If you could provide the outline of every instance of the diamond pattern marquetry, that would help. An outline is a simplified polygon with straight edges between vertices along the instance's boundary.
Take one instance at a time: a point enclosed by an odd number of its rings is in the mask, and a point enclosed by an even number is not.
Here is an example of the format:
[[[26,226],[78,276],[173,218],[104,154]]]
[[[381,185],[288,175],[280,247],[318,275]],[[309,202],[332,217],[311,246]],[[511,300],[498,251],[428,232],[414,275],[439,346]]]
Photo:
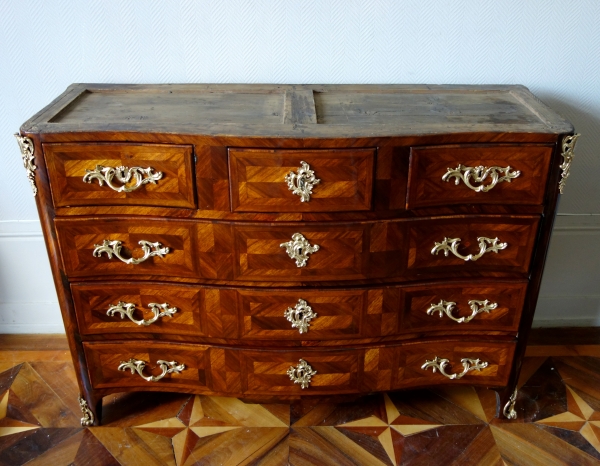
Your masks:
[[[567,411],[554,416],[537,421],[537,423],[578,433],[594,447],[600,453],[600,407],[595,408],[591,406],[573,389],[567,385]]]
[[[392,392],[364,397],[352,402],[340,400],[259,404],[234,398],[162,393],[123,393],[104,397],[102,427],[81,428],[76,379],[67,351],[0,351],[0,465],[112,466],[143,465],[191,466],[196,465],[394,465],[539,465],[562,464],[593,465],[600,463],[600,350],[595,347],[584,356],[537,356],[524,359],[517,404],[518,419],[514,422],[496,418],[496,395],[494,391],[467,386],[441,386],[435,389]],[[385,366],[385,359],[373,357],[373,364]]]

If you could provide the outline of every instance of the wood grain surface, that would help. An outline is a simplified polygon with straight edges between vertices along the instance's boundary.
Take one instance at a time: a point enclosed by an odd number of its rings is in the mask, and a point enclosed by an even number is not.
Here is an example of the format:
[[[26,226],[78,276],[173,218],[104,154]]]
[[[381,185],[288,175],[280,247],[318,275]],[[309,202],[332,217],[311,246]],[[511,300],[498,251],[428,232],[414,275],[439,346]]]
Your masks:
[[[345,339],[367,335],[362,325],[366,317],[368,289],[348,289],[344,290],[328,289],[282,290],[257,290],[237,289],[238,319],[241,328],[240,337],[245,340],[304,340]],[[317,316],[310,320],[308,330],[302,334],[285,318],[284,313],[288,308],[294,308],[300,300],[304,300]]]
[[[552,149],[552,145],[461,145],[456,146],[416,147],[411,148],[411,156],[407,205],[409,209],[428,206],[469,203],[474,204],[543,204],[548,171]],[[450,170],[454,170],[460,165],[464,167],[490,167],[511,168],[510,173],[520,172],[519,176],[509,181],[501,181],[488,191],[477,192],[471,189],[460,179],[459,183],[455,177],[445,181],[441,178]],[[489,175],[483,182],[477,183],[471,176],[470,183],[475,187],[490,186],[491,179]],[[500,177],[505,176],[499,172]]]
[[[197,241],[194,225],[190,223],[165,220],[146,220],[114,218],[98,218],[74,221],[56,221],[57,232],[65,266],[69,274],[74,277],[81,276],[100,275],[109,276],[120,273],[129,275],[156,274],[179,276],[197,276]],[[96,256],[92,253],[106,241],[121,241],[123,249],[121,254],[125,259],[134,258],[138,259],[145,256],[138,241],[157,242],[170,249],[163,257],[153,256],[138,264],[126,264],[114,256],[110,259],[106,253]]]
[[[402,289],[404,302],[404,315],[402,319],[401,327],[406,331],[410,330],[429,331],[437,329],[443,329],[448,330],[460,327],[462,331],[476,332],[486,330],[490,331],[509,330],[516,332],[519,323],[527,286],[527,282],[472,281],[467,283],[426,284]],[[438,305],[441,301],[456,303],[452,315],[457,319],[470,317],[473,313],[469,303],[474,300],[498,305],[489,312],[481,312],[468,322],[459,323],[452,320],[445,314],[427,312],[431,305]]]
[[[383,346],[367,346],[363,348],[347,348],[259,349],[194,345],[179,343],[117,341],[113,342],[85,342],[84,347],[93,386],[97,389],[105,389],[105,394],[121,390],[140,389],[218,394],[233,396],[308,396],[330,394],[357,393],[451,383],[455,385],[465,384],[491,386],[503,386],[507,380],[514,351],[514,342],[474,341],[441,339]],[[483,370],[470,372],[462,378],[451,381],[439,373],[420,367],[428,360],[433,360],[436,356],[449,360],[452,372],[460,373],[463,369],[462,358],[481,359],[489,364]],[[146,363],[145,376],[162,374],[157,360],[173,361],[186,366],[180,373],[168,374],[157,382],[148,382],[136,373],[118,370],[119,365],[132,359],[142,360]],[[300,359],[305,360],[316,372],[307,388],[303,389],[292,381],[287,373],[288,369],[297,365]]]
[[[192,388],[198,392],[209,391],[207,387],[207,373],[210,367],[209,348],[205,346],[181,345],[149,342],[140,344],[123,341],[116,343],[83,343],[93,386],[97,388],[113,388],[124,389],[132,387],[144,388],[149,385],[159,386],[164,390],[175,390],[179,388]],[[119,371],[118,367],[122,362],[126,362],[132,359],[143,360],[147,366],[144,371],[144,376],[160,376],[161,370],[157,361],[161,360],[172,361],[185,365],[185,369],[180,373],[169,374],[157,382],[149,382],[145,380],[135,371],[132,375],[131,370]]]
[[[193,179],[192,147],[180,145],[140,144],[101,144],[44,144],[44,151],[47,161],[54,202],[55,206],[96,205],[148,205],[192,208],[196,208]],[[118,192],[110,188],[105,181],[101,187],[97,179],[84,183],[83,178],[88,171],[94,171],[97,166],[117,168],[122,167],[138,167],[143,169],[152,168],[154,173],[162,173],[162,178],[154,183],[147,183],[132,192]],[[115,179],[111,182],[118,188],[124,185]],[[132,187],[134,181],[124,186]]]
[[[147,392],[118,393],[105,397],[101,427],[81,429],[77,381],[73,366],[60,349],[67,341],[65,335],[48,337],[53,343],[50,347],[36,335],[0,335],[0,464],[13,466],[28,465],[123,465],[189,466],[206,464],[323,465],[397,466],[415,464],[445,465],[449,463],[478,465],[511,464],[518,466],[557,464],[595,465],[600,461],[599,406],[599,367],[600,347],[571,345],[583,333],[561,328],[559,334],[541,329],[544,342],[555,339],[557,345],[529,346],[535,356],[524,358],[516,407],[518,422],[496,419],[498,404],[495,391],[479,387],[442,385],[430,389],[380,393],[355,399],[351,396],[313,397],[301,402],[257,403],[228,397]],[[33,383],[36,389],[26,390]]]
[[[131,282],[127,284],[122,283],[80,284],[72,284],[73,299],[78,318],[79,330],[83,335],[108,333],[113,334],[128,332],[188,335],[203,335],[207,333],[207,313],[205,309],[209,306],[206,293],[211,291],[201,287],[195,287],[149,283],[139,283]],[[146,326],[137,324],[128,318],[116,313],[108,315],[108,310],[122,302],[135,305],[134,320],[149,320],[154,318],[149,306],[151,303],[166,304],[171,308],[176,308],[175,314],[161,318]],[[226,324],[222,320],[221,327]]]
[[[538,219],[534,217],[500,217],[466,216],[399,221],[313,224],[309,223],[269,225],[156,219],[84,218],[74,220],[56,219],[56,225],[66,270],[71,277],[101,276],[118,274],[155,275],[248,281],[287,281],[350,280],[380,278],[401,278],[417,273],[432,273],[477,274],[527,273],[537,231]],[[110,259],[105,253],[96,258],[92,253],[104,240],[121,241],[124,249],[122,256],[138,258],[143,255],[138,242],[142,240],[159,243],[170,250],[164,257],[154,256],[139,264],[126,264],[114,257]],[[479,253],[479,237],[496,238],[508,245],[503,251],[486,253],[478,261],[466,261],[449,253],[432,254],[433,247],[447,238],[460,238],[459,253],[464,256]],[[313,246],[318,244],[319,250],[310,255],[305,267],[299,267],[294,259],[289,257],[283,244],[290,241],[295,233],[300,233]]]
[[[529,269],[533,249],[538,232],[539,219],[534,217],[515,217],[496,219],[481,217],[475,218],[442,218],[427,220],[421,220],[410,223],[408,236],[410,241],[408,263],[408,270],[421,271],[433,270],[440,273],[460,273],[464,270],[473,270],[483,274],[487,271],[498,270],[526,273]],[[432,249],[435,244],[443,242],[444,238],[460,239],[458,251],[462,256],[475,255],[480,252],[480,237],[492,239],[498,238],[498,243],[506,243],[506,248],[497,252],[486,252],[478,261],[467,261],[450,253],[446,255],[443,251],[432,255]]]
[[[232,210],[238,212],[291,212],[352,211],[369,210],[371,206],[372,188],[375,159],[375,149],[317,150],[278,150],[229,148],[229,161]],[[301,202],[300,197],[290,190],[284,178],[291,172],[296,174],[302,162],[306,162],[314,172],[319,183],[315,185],[308,201]]]
[[[412,387],[492,386],[499,389],[503,406],[517,385],[537,298],[557,202],[562,139],[574,128],[521,86],[335,85],[131,85],[77,84],[24,124],[21,133],[32,138],[35,150],[37,202],[79,388],[99,423],[102,418],[102,398],[118,391],[156,391],[300,400],[304,397],[352,395]],[[127,195],[81,182],[85,171],[99,165],[150,166],[164,173],[164,178]],[[298,431],[289,445],[302,444],[308,453],[288,456],[311,462],[314,444],[344,445],[370,464],[401,461],[393,446],[398,440],[388,422],[377,438],[386,455],[349,447],[346,435],[334,429],[323,435]],[[460,164],[510,166],[522,175],[483,194],[441,179],[445,171]],[[281,179],[302,161],[309,162],[319,180],[308,203],[300,203]],[[132,357],[147,361],[146,373],[157,374],[160,359],[184,363],[187,369],[153,384],[116,368]],[[120,302],[132,303],[136,320],[152,317],[148,306],[154,301],[178,308],[174,314],[145,327],[106,311]],[[123,258],[142,257],[141,240],[159,244],[170,251],[132,265],[96,251],[104,241],[121,241]],[[435,357],[448,359],[448,371],[460,372],[463,358],[484,359],[489,366],[454,381],[421,366]],[[303,298],[318,313],[305,335],[292,328],[283,313]],[[290,382],[285,370],[302,357],[315,367],[313,395]],[[300,268],[282,246],[297,232],[318,248]],[[122,450],[104,454],[100,444],[112,437],[109,433],[83,436],[81,441],[107,463],[127,456]],[[474,300],[497,305],[463,324],[433,313],[432,306],[446,306],[457,319],[471,315]],[[285,434],[272,431],[261,448],[275,459],[286,456],[277,446]],[[174,441],[180,464],[197,445],[187,433]],[[484,237],[507,245],[470,261],[480,250]],[[26,369],[22,377],[38,388],[39,377]],[[457,243],[455,251],[437,251],[444,241]],[[208,442],[201,454],[214,459]],[[240,449],[232,434],[231,453]],[[35,412],[41,408],[29,397]]]
[[[150,334],[154,338],[185,335],[206,339],[197,341],[213,342],[225,340],[244,345],[250,342],[273,341],[282,345],[289,341],[329,341],[372,338],[413,333],[427,334],[435,332],[469,334],[479,334],[482,330],[515,335],[521,313],[527,281],[474,280],[472,281],[434,282],[418,285],[384,286],[365,288],[306,288],[302,289],[230,287],[216,287],[180,284],[120,282],[77,283],[71,285],[80,331],[83,335],[117,335],[121,333]],[[127,318],[121,318],[119,314],[107,316],[108,309],[120,302],[135,304],[135,320],[149,319],[153,316],[148,307],[150,303],[165,303],[178,309],[172,317],[164,317],[147,326],[138,325]],[[447,316],[427,312],[431,306],[442,301],[455,303],[452,314],[455,318],[468,317],[473,312],[468,303],[472,300],[487,301],[497,305],[493,310],[479,314],[469,322],[458,323]],[[295,306],[303,299],[317,316],[311,320],[307,331],[301,334],[284,316],[284,311]]]
[[[187,132],[212,135],[240,133],[245,136],[280,137],[350,137],[374,135],[422,134],[463,132],[466,126],[472,132],[497,131],[499,126],[515,133],[560,133],[572,131],[571,125],[539,101],[524,86],[354,85],[225,85],[221,84],[141,85],[77,84],[66,90],[63,96],[23,125],[23,132],[57,132],[118,130],[141,132]],[[312,98],[285,98],[288,91],[300,95],[312,94]],[[158,105],[165,111],[152,111]],[[286,101],[295,107],[286,109]]]

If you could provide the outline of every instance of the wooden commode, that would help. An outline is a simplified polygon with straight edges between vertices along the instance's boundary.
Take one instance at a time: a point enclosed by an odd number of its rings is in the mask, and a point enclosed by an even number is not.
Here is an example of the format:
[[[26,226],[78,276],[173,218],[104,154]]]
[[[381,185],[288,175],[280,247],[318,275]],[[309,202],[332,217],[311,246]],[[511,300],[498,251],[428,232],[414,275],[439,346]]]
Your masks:
[[[499,411],[514,419],[517,380],[536,304],[559,192],[568,176],[576,138],[573,127],[520,86],[335,85],[127,85],[75,84],[23,125],[17,137],[37,203],[66,330],[82,396],[83,426],[100,424],[102,397],[115,392],[152,390],[230,396],[254,400],[298,400],[302,397],[349,395],[448,384],[487,386],[499,390]]]

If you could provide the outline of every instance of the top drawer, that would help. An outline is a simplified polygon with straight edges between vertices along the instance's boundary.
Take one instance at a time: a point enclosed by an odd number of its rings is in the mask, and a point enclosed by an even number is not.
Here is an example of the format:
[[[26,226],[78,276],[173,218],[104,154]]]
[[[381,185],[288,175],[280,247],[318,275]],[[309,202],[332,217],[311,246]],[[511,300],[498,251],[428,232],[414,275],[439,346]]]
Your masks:
[[[314,212],[359,211],[370,210],[371,204],[375,149],[276,150],[264,149],[246,149],[230,148],[229,153],[229,162],[231,185],[232,210],[236,212]]]
[[[553,145],[537,145],[457,145],[422,147],[411,148],[407,209],[431,206],[458,204],[509,204],[542,205]]]
[[[52,196],[57,207],[82,205],[141,205],[195,208],[194,191],[192,172],[192,145],[142,144],[96,144],[65,143],[63,144],[44,144],[44,151],[49,174]]]

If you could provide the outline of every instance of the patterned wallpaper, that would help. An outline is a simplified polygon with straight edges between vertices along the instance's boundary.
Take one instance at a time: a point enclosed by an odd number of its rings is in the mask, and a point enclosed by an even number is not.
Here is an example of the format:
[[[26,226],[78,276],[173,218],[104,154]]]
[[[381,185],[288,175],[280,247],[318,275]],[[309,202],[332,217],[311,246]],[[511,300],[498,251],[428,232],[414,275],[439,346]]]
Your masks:
[[[209,0],[131,1],[115,0],[3,0],[0,5],[0,221],[37,219],[36,209],[20,161],[16,142],[12,136],[20,124],[74,82],[261,82],[298,83],[522,83],[574,123],[582,135],[577,150],[577,158],[559,210],[563,213],[600,213],[600,160],[597,149],[600,145],[600,0],[422,0],[410,1],[390,0],[366,1],[344,0]]]

